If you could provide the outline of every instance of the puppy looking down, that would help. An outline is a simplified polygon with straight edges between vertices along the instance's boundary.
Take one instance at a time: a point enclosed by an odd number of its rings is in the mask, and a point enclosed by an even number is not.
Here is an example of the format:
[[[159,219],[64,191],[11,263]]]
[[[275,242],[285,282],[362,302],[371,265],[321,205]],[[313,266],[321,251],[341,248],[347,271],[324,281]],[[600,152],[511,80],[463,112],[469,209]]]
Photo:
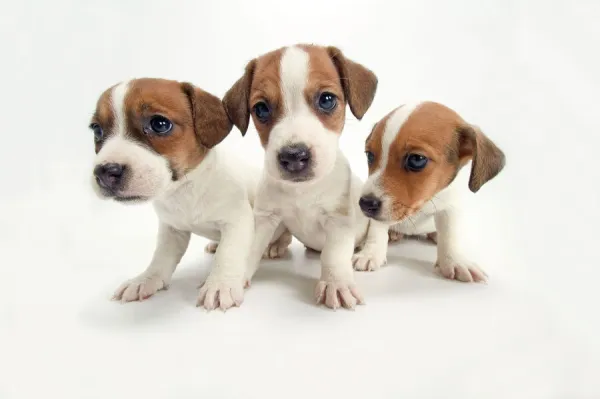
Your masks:
[[[437,260],[436,267],[444,277],[465,282],[485,282],[488,276],[479,266],[466,259],[459,246],[461,238],[461,197],[468,188],[458,184],[455,178],[464,165],[472,162],[468,187],[474,194],[486,183],[498,175],[505,166],[505,155],[479,128],[466,122],[454,111],[433,101],[402,105],[391,112],[375,125],[371,133],[367,138],[365,147],[370,176],[364,186],[360,204],[362,212],[374,221],[370,227],[368,240],[376,248],[387,248],[388,238],[388,228],[400,235],[427,235],[437,242]]]
[[[124,203],[135,203],[151,201],[159,220],[158,234],[153,258],[145,271],[120,286],[113,296],[125,302],[145,299],[168,286],[174,271],[187,249],[192,233],[214,240],[207,248],[211,251],[216,251],[213,268],[200,290],[198,305],[210,309],[217,307],[225,309],[242,303],[248,254],[252,243],[254,224],[252,207],[260,171],[240,165],[239,161],[229,162],[225,154],[215,146],[227,136],[232,127],[219,98],[190,84],[168,80],[144,78],[120,83],[106,90],[100,97],[90,125],[94,135],[96,157],[94,163],[92,182],[95,192],[102,198]],[[267,252],[272,255],[283,253],[292,238],[279,231]]]
[[[361,212],[358,205],[362,183],[351,171],[348,161],[339,149],[338,142],[344,126],[347,104],[355,117],[360,120],[368,110],[374,98],[377,86],[377,79],[374,73],[365,67],[345,57],[338,48],[310,45],[296,45],[269,52],[249,62],[242,77],[233,85],[223,98],[225,108],[233,123],[245,134],[251,117],[265,152],[264,168],[254,207],[255,217],[255,239],[249,264],[248,279],[256,272],[260,258],[271,237],[278,229],[286,228],[307,247],[321,252],[321,277],[316,288],[317,301],[331,308],[345,307],[351,308],[364,300],[354,281],[353,268],[353,250],[363,243],[370,222]],[[382,264],[385,251],[380,257],[356,255],[354,262],[362,267],[368,264]]]

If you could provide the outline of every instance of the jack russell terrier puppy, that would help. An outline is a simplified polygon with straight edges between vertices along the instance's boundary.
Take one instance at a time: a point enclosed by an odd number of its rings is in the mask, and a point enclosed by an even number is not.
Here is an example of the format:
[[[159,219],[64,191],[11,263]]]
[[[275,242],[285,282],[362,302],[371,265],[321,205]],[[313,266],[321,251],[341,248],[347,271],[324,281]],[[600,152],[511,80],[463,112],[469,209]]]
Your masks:
[[[207,251],[215,253],[215,265],[201,288],[197,304],[208,309],[238,307],[243,299],[248,254],[251,247],[254,227],[252,205],[260,173],[250,168],[240,166],[238,162],[229,162],[222,151],[214,147],[228,135],[232,127],[220,99],[190,84],[168,80],[143,78],[120,83],[108,89],[100,96],[90,127],[94,134],[96,156],[92,179],[94,190],[102,198],[128,203],[151,201],[159,220],[158,234],[154,255],[147,269],[138,276],[122,284],[115,292],[114,298],[126,302],[146,299],[169,285],[173,272],[186,251],[192,233],[214,240],[207,247]],[[279,231],[266,252],[271,257],[282,254],[291,241],[291,235]]]
[[[337,48],[311,45],[295,45],[270,52],[250,61],[245,68],[245,73],[230,89],[223,98],[223,103],[231,120],[244,135],[247,131],[251,115],[265,153],[263,175],[258,189],[254,207],[255,219],[255,239],[249,264],[248,279],[252,277],[258,267],[260,256],[276,231],[285,228],[308,248],[321,252],[321,277],[316,288],[316,301],[334,309],[342,306],[350,309],[364,301],[354,280],[353,261],[357,268],[384,260],[358,253],[353,257],[354,250],[363,243],[370,220],[363,215],[358,206],[362,183],[351,171],[348,161],[339,149],[338,142],[344,126],[347,103],[355,117],[360,120],[368,110],[376,94],[377,78],[373,72],[348,58]]]
[[[461,238],[461,204],[460,197],[468,188],[459,185],[455,178],[463,166],[472,161],[468,187],[474,194],[486,183],[498,175],[505,165],[505,155],[479,128],[466,122],[454,111],[443,105],[433,102],[422,102],[413,104],[406,104],[394,110],[377,123],[366,140],[366,152],[369,169],[369,177],[363,188],[360,204],[362,212],[372,220],[367,239],[373,252],[381,253],[387,250],[388,228],[399,236],[406,235],[426,235],[437,244],[437,256],[436,269],[444,277],[465,282],[485,282],[488,276],[480,267],[465,258],[459,246]]]

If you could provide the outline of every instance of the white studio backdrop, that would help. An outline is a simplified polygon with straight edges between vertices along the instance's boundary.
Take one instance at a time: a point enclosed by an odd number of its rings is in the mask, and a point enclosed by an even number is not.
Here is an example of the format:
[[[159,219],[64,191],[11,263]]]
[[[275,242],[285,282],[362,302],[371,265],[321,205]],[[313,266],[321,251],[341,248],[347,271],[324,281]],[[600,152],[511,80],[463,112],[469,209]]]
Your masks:
[[[597,398],[600,391],[588,377],[598,358],[600,266],[596,258],[600,173],[597,165],[599,69],[600,5],[599,1],[483,0],[399,2],[385,1],[116,1],[90,2],[59,0],[48,2],[40,1],[3,2],[0,18],[0,112],[2,119],[0,222],[0,242],[4,258],[0,271],[4,287],[0,295],[0,343],[10,355],[0,357],[7,379],[0,378],[0,398],[31,398],[44,387],[34,382],[49,369],[69,374],[78,368],[73,347],[61,361],[59,347],[69,335],[82,348],[99,344],[124,352],[113,359],[137,367],[135,359],[128,359],[125,339],[143,342],[158,352],[170,350],[154,343],[176,339],[167,322],[179,311],[194,316],[192,286],[199,281],[186,281],[190,293],[173,308],[160,306],[161,297],[153,298],[156,308],[145,306],[141,315],[103,303],[120,281],[142,270],[153,249],[156,223],[150,206],[128,207],[96,200],[89,186],[94,140],[87,126],[99,93],[116,82],[135,77],[159,77],[189,81],[221,97],[240,75],[249,59],[273,49],[295,43],[334,45],[378,74],[379,88],[373,106],[359,123],[349,112],[341,144],[357,175],[367,177],[363,143],[373,123],[395,107],[414,98],[443,102],[480,127],[507,153],[506,169],[473,197],[471,247],[495,281],[525,292],[518,300],[500,295],[495,301],[516,303],[534,296],[555,324],[535,330],[542,335],[557,326],[569,336],[560,345],[579,345],[569,366],[577,372],[561,391],[516,387],[493,391],[500,397]],[[146,397],[167,397],[170,388],[137,385],[145,380],[140,370],[131,381],[122,374],[113,387],[95,385],[91,376],[66,388],[48,376],[46,393],[63,392],[63,397],[100,397],[101,393],[135,392],[134,383]],[[106,314],[122,313],[116,318],[149,317],[155,308],[166,321],[142,333],[123,330],[109,340],[99,332],[113,321]],[[374,323],[380,332],[390,320],[402,324],[403,313],[394,311],[394,301],[424,306],[407,294],[395,296],[390,282],[385,287],[387,309],[364,317],[376,304],[360,310],[364,323]],[[243,139],[236,128],[221,145],[256,164],[262,164],[262,151],[253,127]],[[412,397],[435,397],[429,384],[407,383],[407,389],[365,373],[365,384],[373,380],[375,397],[394,397],[391,392]],[[244,303],[245,316],[238,320],[233,312],[217,322],[225,323],[225,337],[259,358],[262,352],[234,333],[245,320],[253,320],[249,303]],[[232,387],[218,393],[227,380],[221,375],[214,383],[177,392],[180,398],[200,391],[213,398],[231,397]],[[189,330],[180,337],[199,337],[188,346],[217,345],[202,338],[220,332],[211,319],[196,320],[203,328],[194,335]],[[448,385],[448,398],[463,398],[476,391],[491,399],[484,387],[494,386],[484,375],[478,391],[463,390],[469,378]],[[373,348],[358,337],[355,343],[357,370],[362,367],[360,351],[387,351],[396,344],[381,337]],[[302,322],[277,307],[276,315],[265,316],[264,323],[302,326]],[[301,303],[290,310],[326,320],[328,313]],[[190,270],[200,257],[206,268],[209,263],[198,248],[186,257]],[[287,367],[304,354],[292,351],[279,364]],[[90,319],[90,308],[105,315],[81,327],[81,317]],[[389,364],[363,365],[366,371],[394,367],[394,359]],[[106,359],[95,363],[100,376],[110,367]],[[327,380],[316,379],[321,392],[330,392]],[[514,359],[490,357],[488,362],[510,364]],[[309,346],[299,334],[290,345]],[[412,361],[426,363],[415,349]],[[342,332],[351,315],[334,328]],[[176,347],[177,355],[186,357],[184,347]],[[539,342],[537,336],[514,338]],[[522,320],[541,318],[537,312]],[[96,391],[85,393],[85,386],[94,386]],[[46,359],[34,367],[38,355]],[[448,353],[449,371],[454,363]],[[306,336],[319,338],[307,329]]]

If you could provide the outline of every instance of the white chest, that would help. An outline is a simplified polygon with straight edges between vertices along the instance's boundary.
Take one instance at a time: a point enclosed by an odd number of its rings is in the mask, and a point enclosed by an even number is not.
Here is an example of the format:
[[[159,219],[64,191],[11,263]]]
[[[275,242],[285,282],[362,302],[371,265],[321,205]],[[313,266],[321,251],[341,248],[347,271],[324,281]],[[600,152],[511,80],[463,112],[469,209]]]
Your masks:
[[[209,239],[218,241],[220,237],[220,230],[216,223],[206,221],[203,212],[202,207],[192,201],[187,201],[177,198],[173,198],[166,202],[154,202],[154,208],[158,217],[161,221],[179,230],[189,232]]]

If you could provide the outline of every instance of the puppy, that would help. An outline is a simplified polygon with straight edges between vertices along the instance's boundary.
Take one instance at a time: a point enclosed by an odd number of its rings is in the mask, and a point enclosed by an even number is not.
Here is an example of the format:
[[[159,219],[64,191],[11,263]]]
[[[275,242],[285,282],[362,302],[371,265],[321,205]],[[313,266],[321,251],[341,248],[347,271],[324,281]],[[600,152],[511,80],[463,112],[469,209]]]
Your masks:
[[[374,73],[365,67],[345,57],[338,48],[311,45],[297,45],[279,49],[258,57],[247,64],[244,75],[233,85],[223,98],[223,104],[230,118],[243,134],[247,132],[251,115],[265,153],[264,167],[254,207],[255,219],[255,237],[248,275],[249,280],[258,267],[260,256],[273,234],[286,228],[308,248],[321,252],[321,277],[316,288],[316,300],[331,308],[345,307],[350,308],[364,301],[353,276],[353,251],[364,241],[369,221],[360,211],[358,204],[362,182],[352,174],[347,160],[339,149],[338,142],[344,126],[347,103],[355,117],[360,120],[368,110],[376,93],[377,79]],[[354,262],[360,265],[371,264],[379,266],[385,259],[359,254],[354,257]]]
[[[422,102],[402,106],[394,110],[377,123],[366,140],[366,152],[369,169],[369,177],[363,188],[360,206],[363,213],[374,221],[370,226],[368,241],[378,250],[388,246],[388,225],[395,234],[408,235],[426,235],[437,243],[437,257],[436,268],[444,277],[465,282],[485,282],[488,276],[481,268],[464,257],[459,247],[461,236],[461,196],[467,189],[455,182],[455,178],[463,166],[472,161],[468,188],[475,194],[482,186],[500,173],[505,164],[505,155],[479,128],[464,121],[457,113],[445,106],[434,102]]]
[[[124,203],[152,202],[159,220],[158,235],[154,255],[147,269],[138,276],[122,284],[114,294],[115,298],[126,302],[146,299],[169,285],[173,272],[186,251],[192,233],[217,241],[208,245],[208,250],[216,251],[214,267],[200,290],[197,304],[208,309],[238,307],[243,299],[247,258],[252,242],[254,224],[252,206],[259,174],[238,162],[229,162],[223,152],[214,147],[226,137],[232,128],[220,99],[190,84],[167,80],[144,78],[120,83],[106,90],[100,97],[90,125],[94,135],[96,157],[92,178],[93,189],[102,198]],[[279,235],[268,250],[277,254],[288,245],[292,238]]]

